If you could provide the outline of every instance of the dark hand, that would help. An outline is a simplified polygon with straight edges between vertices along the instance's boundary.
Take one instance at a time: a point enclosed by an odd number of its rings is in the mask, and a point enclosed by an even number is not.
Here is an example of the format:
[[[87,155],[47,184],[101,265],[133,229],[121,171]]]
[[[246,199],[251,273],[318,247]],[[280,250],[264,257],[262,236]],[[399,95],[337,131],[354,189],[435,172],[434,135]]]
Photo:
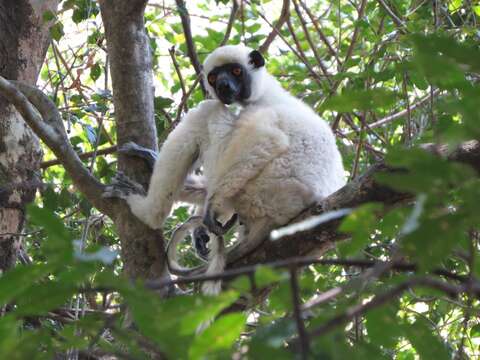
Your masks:
[[[193,234],[193,239],[194,245],[197,255],[201,258],[206,260],[210,251],[207,246],[208,241],[209,242],[210,238],[208,234],[208,232],[206,228],[202,226],[195,228]]]
[[[203,221],[204,224],[210,232],[218,236],[222,236],[233,226],[237,219],[237,214],[235,214],[227,221],[225,225],[223,225],[217,220],[218,216],[217,212],[212,209],[210,205],[208,205],[206,211]]]

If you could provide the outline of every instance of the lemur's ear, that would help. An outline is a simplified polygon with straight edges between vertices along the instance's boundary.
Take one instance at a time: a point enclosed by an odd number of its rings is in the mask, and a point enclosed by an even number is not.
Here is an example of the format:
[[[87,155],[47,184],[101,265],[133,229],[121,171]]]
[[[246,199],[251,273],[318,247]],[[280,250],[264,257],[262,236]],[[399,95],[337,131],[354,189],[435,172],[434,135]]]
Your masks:
[[[249,55],[250,61],[249,59],[249,63],[253,65],[255,68],[259,68],[265,65],[265,61],[262,55],[259,51],[255,50],[253,50]]]

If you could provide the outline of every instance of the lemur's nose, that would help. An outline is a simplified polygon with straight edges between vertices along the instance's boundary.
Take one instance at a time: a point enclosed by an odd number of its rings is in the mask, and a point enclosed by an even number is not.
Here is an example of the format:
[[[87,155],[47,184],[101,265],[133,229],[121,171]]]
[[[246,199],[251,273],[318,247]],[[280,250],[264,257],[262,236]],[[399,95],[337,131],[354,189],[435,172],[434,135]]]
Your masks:
[[[219,81],[218,80],[217,86],[218,90],[224,93],[232,92],[233,90],[232,86],[231,85],[227,79],[223,79]]]

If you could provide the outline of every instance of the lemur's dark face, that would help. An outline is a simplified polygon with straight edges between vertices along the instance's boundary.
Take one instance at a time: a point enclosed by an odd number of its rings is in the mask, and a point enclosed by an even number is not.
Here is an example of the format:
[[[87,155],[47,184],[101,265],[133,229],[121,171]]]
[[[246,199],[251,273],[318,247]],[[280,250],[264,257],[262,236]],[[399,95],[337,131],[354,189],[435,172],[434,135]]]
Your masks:
[[[214,90],[217,96],[221,102],[228,105],[237,102],[242,103],[250,97],[251,93],[251,83],[252,79],[249,73],[250,70],[241,64],[237,63],[228,63],[217,67],[216,67],[208,73],[207,80]],[[263,57],[258,51],[252,51],[249,55],[249,62],[255,69],[265,65]]]

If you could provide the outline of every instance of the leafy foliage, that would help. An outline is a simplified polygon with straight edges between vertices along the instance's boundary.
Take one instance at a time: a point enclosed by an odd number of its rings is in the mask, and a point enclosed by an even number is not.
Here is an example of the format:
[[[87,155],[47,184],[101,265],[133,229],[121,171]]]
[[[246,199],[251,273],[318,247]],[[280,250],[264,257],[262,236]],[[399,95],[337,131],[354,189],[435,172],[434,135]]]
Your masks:
[[[436,8],[423,1],[293,1],[290,9],[290,16],[270,47],[266,66],[288,90],[305,101],[334,127],[350,178],[355,178],[380,158],[399,171],[376,177],[377,182],[414,195],[416,201],[393,209],[374,202],[357,207],[343,222],[339,229],[350,236],[325,255],[330,258],[364,260],[377,265],[399,260],[415,268],[391,268],[369,279],[369,270],[362,266],[311,264],[299,271],[300,296],[312,359],[417,359],[478,358],[480,345],[479,296],[470,287],[479,286],[480,267],[479,254],[480,188],[478,173],[467,165],[455,163],[429,153],[417,145],[428,142],[442,142],[452,149],[462,142],[480,138],[480,50],[478,42],[480,7],[473,1],[436,1]],[[298,321],[295,317],[290,276],[287,269],[258,268],[253,277],[238,277],[215,299],[196,294],[197,284],[180,285],[181,294],[164,300],[148,284],[124,278],[118,237],[111,221],[95,210],[73,186],[63,167],[56,165],[45,168],[42,179],[47,185],[28,212],[23,263],[0,276],[0,354],[7,359],[52,358],[59,354],[99,357],[104,354],[137,359],[156,354],[175,359],[294,358],[298,355]],[[51,23],[52,44],[41,72],[42,83],[63,114],[72,145],[79,153],[95,153],[84,161],[100,181],[109,183],[117,162],[111,154],[116,135],[106,44],[97,1],[65,0],[58,14],[45,13],[44,20]],[[161,142],[185,112],[204,98],[189,59],[182,25],[174,2],[149,2],[144,18],[153,56],[156,81],[155,116]],[[202,0],[188,3],[196,49],[201,60],[223,40],[231,9],[228,1]],[[248,1],[238,10],[229,42],[244,42],[253,47],[260,46],[272,30],[265,18],[272,24],[280,14],[280,1]],[[191,209],[182,205],[174,211],[165,228],[166,234],[188,218]],[[198,263],[188,243],[180,250],[187,265]],[[199,324],[216,319],[204,332],[196,334]],[[165,49],[173,47],[179,73]],[[439,277],[439,269],[455,278]],[[328,296],[328,301],[318,301],[319,296]],[[47,161],[53,156],[45,147]],[[389,292],[394,295],[380,302]]]

